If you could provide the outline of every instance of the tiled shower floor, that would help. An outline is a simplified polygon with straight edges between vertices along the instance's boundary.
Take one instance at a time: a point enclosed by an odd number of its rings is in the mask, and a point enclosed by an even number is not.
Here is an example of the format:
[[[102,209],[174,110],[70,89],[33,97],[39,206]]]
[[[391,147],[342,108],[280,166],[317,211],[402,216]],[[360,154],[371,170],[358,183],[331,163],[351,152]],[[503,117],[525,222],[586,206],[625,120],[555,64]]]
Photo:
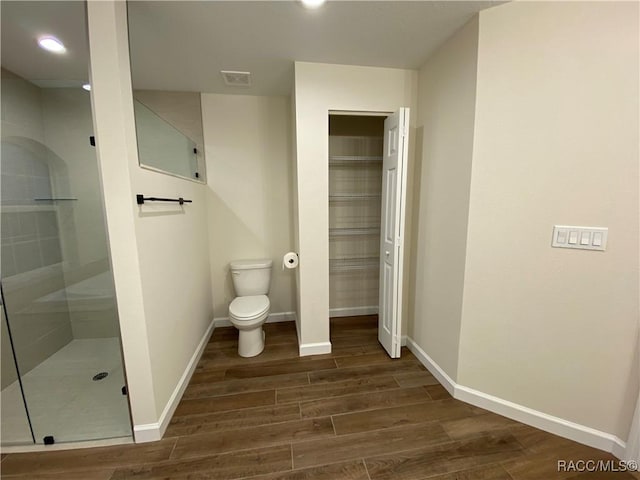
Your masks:
[[[118,338],[97,339],[81,339],[72,341],[29,372],[22,379],[31,420],[37,442],[41,443],[44,436],[53,435],[57,443],[62,442],[130,436],[131,432],[127,399],[121,392],[124,382]],[[17,381],[1,391],[1,436],[3,445],[32,443],[19,386]],[[100,372],[107,372],[109,376],[99,381],[92,381],[93,376]]]

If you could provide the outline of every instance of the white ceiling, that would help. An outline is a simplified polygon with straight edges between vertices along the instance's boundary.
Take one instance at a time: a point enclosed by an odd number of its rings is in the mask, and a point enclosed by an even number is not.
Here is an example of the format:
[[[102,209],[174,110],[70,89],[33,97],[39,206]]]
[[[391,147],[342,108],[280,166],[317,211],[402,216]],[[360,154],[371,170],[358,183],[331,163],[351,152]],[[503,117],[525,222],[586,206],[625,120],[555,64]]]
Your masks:
[[[132,71],[134,88],[222,93],[285,95],[291,90],[294,60],[303,61],[415,69],[420,67],[434,49],[479,11],[503,1],[330,1],[318,10],[307,10],[295,1],[235,1],[129,1],[129,15]],[[84,2],[7,2],[2,2],[2,66],[43,86],[87,80],[87,56]],[[36,37],[45,33],[54,34],[68,46],[68,53],[60,57],[43,51],[36,46]],[[224,84],[220,70],[251,71],[252,87],[229,87]]]
[[[35,2],[31,1],[11,1],[1,0],[1,62],[3,67],[41,86],[62,86],[80,84],[88,80],[88,52],[85,7],[83,2],[68,1],[64,2],[52,1]],[[47,52],[38,47],[37,38],[46,34],[55,36],[63,42],[67,48],[67,53],[58,55]]]

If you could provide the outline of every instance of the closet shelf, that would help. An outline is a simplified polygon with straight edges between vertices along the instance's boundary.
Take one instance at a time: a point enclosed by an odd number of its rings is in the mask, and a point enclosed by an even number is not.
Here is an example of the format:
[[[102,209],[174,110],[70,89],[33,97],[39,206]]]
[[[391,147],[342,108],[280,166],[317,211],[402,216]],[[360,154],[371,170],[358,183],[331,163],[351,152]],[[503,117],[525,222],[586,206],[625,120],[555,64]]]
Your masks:
[[[365,164],[380,164],[383,160],[382,156],[362,155],[333,155],[329,157],[329,165],[332,166],[357,166]]]
[[[354,201],[372,199],[381,197],[381,193],[345,193],[341,194],[329,194],[329,201]]]
[[[362,235],[371,236],[378,235],[380,231],[379,227],[338,227],[334,228],[329,228],[329,237],[352,236],[358,236]]]
[[[377,269],[379,265],[379,257],[359,257],[355,258],[351,258],[329,259],[329,268],[330,272],[340,272],[353,271]]]

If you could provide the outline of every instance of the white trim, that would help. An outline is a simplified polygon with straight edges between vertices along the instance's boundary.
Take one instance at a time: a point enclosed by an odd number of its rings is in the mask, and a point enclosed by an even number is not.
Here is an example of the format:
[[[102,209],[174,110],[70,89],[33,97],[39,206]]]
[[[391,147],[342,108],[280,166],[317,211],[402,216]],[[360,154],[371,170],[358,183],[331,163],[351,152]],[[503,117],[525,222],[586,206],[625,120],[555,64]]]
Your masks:
[[[299,322],[297,318],[297,314],[294,313],[294,318],[296,329],[297,342],[299,346],[301,344],[300,331],[300,327]]]
[[[209,325],[183,373],[157,422],[149,424],[134,425],[133,432],[135,443],[142,443],[160,440],[163,436],[189,382],[193,373],[216,326],[215,319]]]
[[[401,338],[401,347],[406,347],[407,345],[407,339],[408,339],[407,335],[402,335]]]
[[[558,417],[541,412],[479,391],[458,384],[455,388],[455,398],[495,413],[577,442],[612,453],[617,450],[616,445],[620,446],[624,443],[616,436]]]
[[[432,374],[447,391],[454,397],[455,388],[457,384],[449,376],[422,348],[418,346],[412,338],[407,337],[407,345],[409,349],[417,358]]]
[[[611,452],[616,458],[629,461],[634,459],[627,458],[627,446],[628,442],[624,442],[618,437],[614,435],[614,444]]]
[[[378,313],[378,306],[377,305],[373,306],[348,307],[340,308],[333,308],[329,310],[330,317],[345,317],[352,316],[369,315],[373,315]]]
[[[623,458],[626,445],[619,437],[558,417],[551,415],[514,403],[456,383],[425,351],[417,345],[413,339],[408,338],[407,343],[410,350],[418,359],[450,393],[454,398],[520,422],[583,444],[609,452],[619,458]]]
[[[280,312],[276,313],[270,313],[267,318],[266,323],[274,323],[291,321],[295,321],[295,312]],[[221,327],[232,326],[229,317],[218,317],[213,320],[216,327]]]
[[[630,431],[621,457],[614,453],[617,457],[628,461],[634,461],[640,464],[640,394],[639,394],[634,414],[631,423]]]
[[[162,438],[160,421],[155,423],[136,425],[134,425],[133,432],[135,443],[144,443],[158,441]]]
[[[386,117],[393,114],[395,112],[369,111],[364,111],[334,110],[329,110],[329,115],[337,115],[360,116],[373,116]]]
[[[322,342],[318,343],[299,344],[299,356],[306,356],[322,354],[327,354],[331,353],[331,342]]]

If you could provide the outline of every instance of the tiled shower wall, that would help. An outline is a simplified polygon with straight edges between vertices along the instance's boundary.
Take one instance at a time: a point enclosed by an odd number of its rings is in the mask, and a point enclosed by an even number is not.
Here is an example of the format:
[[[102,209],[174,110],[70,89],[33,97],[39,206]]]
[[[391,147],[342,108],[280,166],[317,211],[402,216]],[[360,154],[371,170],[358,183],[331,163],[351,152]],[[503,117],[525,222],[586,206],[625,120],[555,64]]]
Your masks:
[[[6,278],[21,273],[61,262],[62,258],[56,214],[50,202],[39,201],[35,199],[51,198],[51,188],[47,164],[26,148],[6,142],[2,142],[2,175],[0,188],[3,208],[1,216],[2,252],[2,277]]]
[[[0,194],[2,202],[0,231],[1,235],[1,269],[2,283],[15,347],[23,375],[72,340],[71,325],[68,309],[65,305],[49,305],[36,301],[43,296],[66,287],[62,268],[54,266],[62,261],[59,227],[54,203],[34,200],[52,197],[51,174],[48,165],[50,152],[44,147],[41,90],[2,68],[2,134]],[[2,388],[15,379],[15,369],[3,368],[14,364],[10,348],[2,348]],[[7,330],[2,328],[3,347],[7,346]]]
[[[25,374],[72,340],[72,330],[68,307],[64,304],[51,305],[37,302],[43,294],[64,288],[65,284],[62,269],[48,270],[42,268],[59,264],[62,260],[58,223],[55,208],[50,202],[35,199],[52,198],[48,166],[37,156],[40,152],[4,140],[2,144],[2,172],[0,188],[2,204],[0,232],[1,236],[1,270],[6,303],[9,311],[14,343],[21,373]],[[13,375],[3,375],[1,384],[3,388],[15,380]],[[3,352],[2,363],[13,363],[8,350]]]
[[[1,254],[2,278],[8,277],[60,262],[62,258],[56,214],[50,202],[35,200],[40,199],[51,198],[52,194],[49,169],[45,158],[39,158],[47,154],[42,149],[40,153],[34,143],[26,142],[23,146],[8,139],[2,141],[1,157],[2,161],[2,173],[0,189],[2,205],[1,226],[2,249]]]
[[[4,276],[10,276],[61,262],[61,252],[55,211],[36,211],[34,212],[10,212],[2,213],[2,271]]]

